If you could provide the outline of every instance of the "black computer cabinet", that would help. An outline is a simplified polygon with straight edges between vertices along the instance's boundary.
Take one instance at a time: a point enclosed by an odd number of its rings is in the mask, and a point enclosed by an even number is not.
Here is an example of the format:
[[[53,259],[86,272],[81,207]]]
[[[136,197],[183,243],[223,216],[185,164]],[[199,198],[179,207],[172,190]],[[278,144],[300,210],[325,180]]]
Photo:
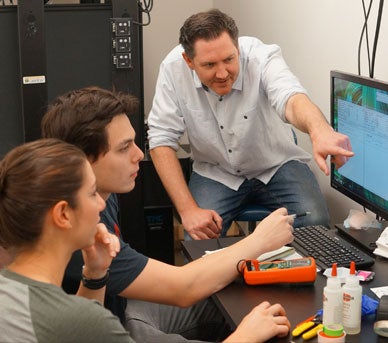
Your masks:
[[[1,52],[0,75],[0,158],[17,145],[40,137],[40,121],[48,103],[57,96],[71,90],[92,85],[126,92],[137,96],[140,101],[139,110],[129,118],[136,132],[136,143],[144,152],[144,108],[143,71],[141,11],[137,0],[112,0],[103,4],[93,3],[57,5],[45,4],[40,0],[19,0],[17,6],[0,6],[0,47]],[[120,225],[124,239],[140,252],[169,263],[174,263],[174,244],[173,207],[150,161],[142,161],[140,173],[135,189],[127,194],[120,195]],[[127,38],[128,44],[120,44],[122,37]]]
[[[140,170],[135,189],[131,194],[134,195],[129,198],[121,198],[120,215],[120,219],[123,237],[132,247],[148,256],[162,261],[171,264],[175,263],[174,209],[174,207],[162,184],[160,179],[150,159],[146,159],[140,163]],[[191,173],[191,160],[189,156],[185,156],[179,159],[185,177],[187,181]],[[143,200],[142,206],[137,211],[130,211],[130,209],[137,206],[136,194],[139,194]]]

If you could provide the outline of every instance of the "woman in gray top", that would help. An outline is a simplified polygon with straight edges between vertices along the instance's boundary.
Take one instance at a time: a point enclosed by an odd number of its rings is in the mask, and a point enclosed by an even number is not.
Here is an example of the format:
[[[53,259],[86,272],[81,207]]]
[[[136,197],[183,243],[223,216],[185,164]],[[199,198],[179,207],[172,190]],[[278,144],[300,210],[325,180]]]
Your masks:
[[[55,139],[44,139],[19,146],[8,153],[0,163],[0,246],[4,247],[13,257],[11,262],[0,272],[0,300],[2,311],[0,319],[0,342],[133,342],[128,333],[121,325],[119,320],[101,305],[104,296],[106,283],[109,277],[109,264],[119,250],[119,243],[116,237],[108,232],[103,224],[98,224],[100,220],[99,212],[104,209],[105,203],[96,190],[96,181],[92,169],[83,152],[74,146]],[[66,266],[73,252],[81,248],[85,264],[83,270],[83,281],[80,287],[85,295],[96,300],[92,301],[78,296],[67,294],[60,288]]]

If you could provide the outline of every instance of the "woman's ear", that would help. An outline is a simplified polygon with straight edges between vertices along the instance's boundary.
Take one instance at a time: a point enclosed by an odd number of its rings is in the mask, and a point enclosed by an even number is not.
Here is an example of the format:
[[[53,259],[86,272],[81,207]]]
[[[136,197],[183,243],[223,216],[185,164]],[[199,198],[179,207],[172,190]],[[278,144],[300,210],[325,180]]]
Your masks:
[[[53,223],[60,228],[65,229],[69,229],[72,227],[71,218],[71,209],[67,201],[62,200],[55,204],[51,210]]]

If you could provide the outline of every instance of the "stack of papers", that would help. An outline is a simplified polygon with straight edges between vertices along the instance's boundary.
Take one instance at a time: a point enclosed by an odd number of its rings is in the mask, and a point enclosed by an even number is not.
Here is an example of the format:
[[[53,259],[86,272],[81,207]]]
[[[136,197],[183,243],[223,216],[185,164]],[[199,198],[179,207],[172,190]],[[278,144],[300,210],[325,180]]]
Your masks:
[[[260,261],[272,261],[277,260],[292,259],[299,258],[302,256],[297,253],[296,253],[294,248],[289,246],[284,246],[280,248],[260,255],[257,259]],[[205,256],[221,250],[223,250],[224,249],[219,249],[217,250],[209,251],[205,251]]]
[[[286,258],[287,257],[289,257],[295,253],[295,249],[292,247],[288,246],[284,246],[280,248],[260,255],[257,259],[260,261],[269,261],[282,260]]]
[[[388,258],[388,227],[386,227],[376,242],[377,247],[374,251],[374,254],[387,258]]]

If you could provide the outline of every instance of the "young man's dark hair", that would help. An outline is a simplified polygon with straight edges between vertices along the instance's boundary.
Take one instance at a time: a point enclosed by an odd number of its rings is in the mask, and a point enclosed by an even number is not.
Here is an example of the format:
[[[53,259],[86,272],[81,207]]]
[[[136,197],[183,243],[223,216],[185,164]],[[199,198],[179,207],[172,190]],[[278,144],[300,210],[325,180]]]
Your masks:
[[[137,98],[131,95],[120,92],[113,92],[97,87],[90,87],[72,91],[56,98],[50,105],[41,123],[42,137],[55,137],[71,143],[81,148],[92,162],[97,160],[98,156],[105,153],[109,150],[109,146],[105,128],[111,121],[113,117],[124,113],[128,115],[134,114],[137,110],[139,102]]]

